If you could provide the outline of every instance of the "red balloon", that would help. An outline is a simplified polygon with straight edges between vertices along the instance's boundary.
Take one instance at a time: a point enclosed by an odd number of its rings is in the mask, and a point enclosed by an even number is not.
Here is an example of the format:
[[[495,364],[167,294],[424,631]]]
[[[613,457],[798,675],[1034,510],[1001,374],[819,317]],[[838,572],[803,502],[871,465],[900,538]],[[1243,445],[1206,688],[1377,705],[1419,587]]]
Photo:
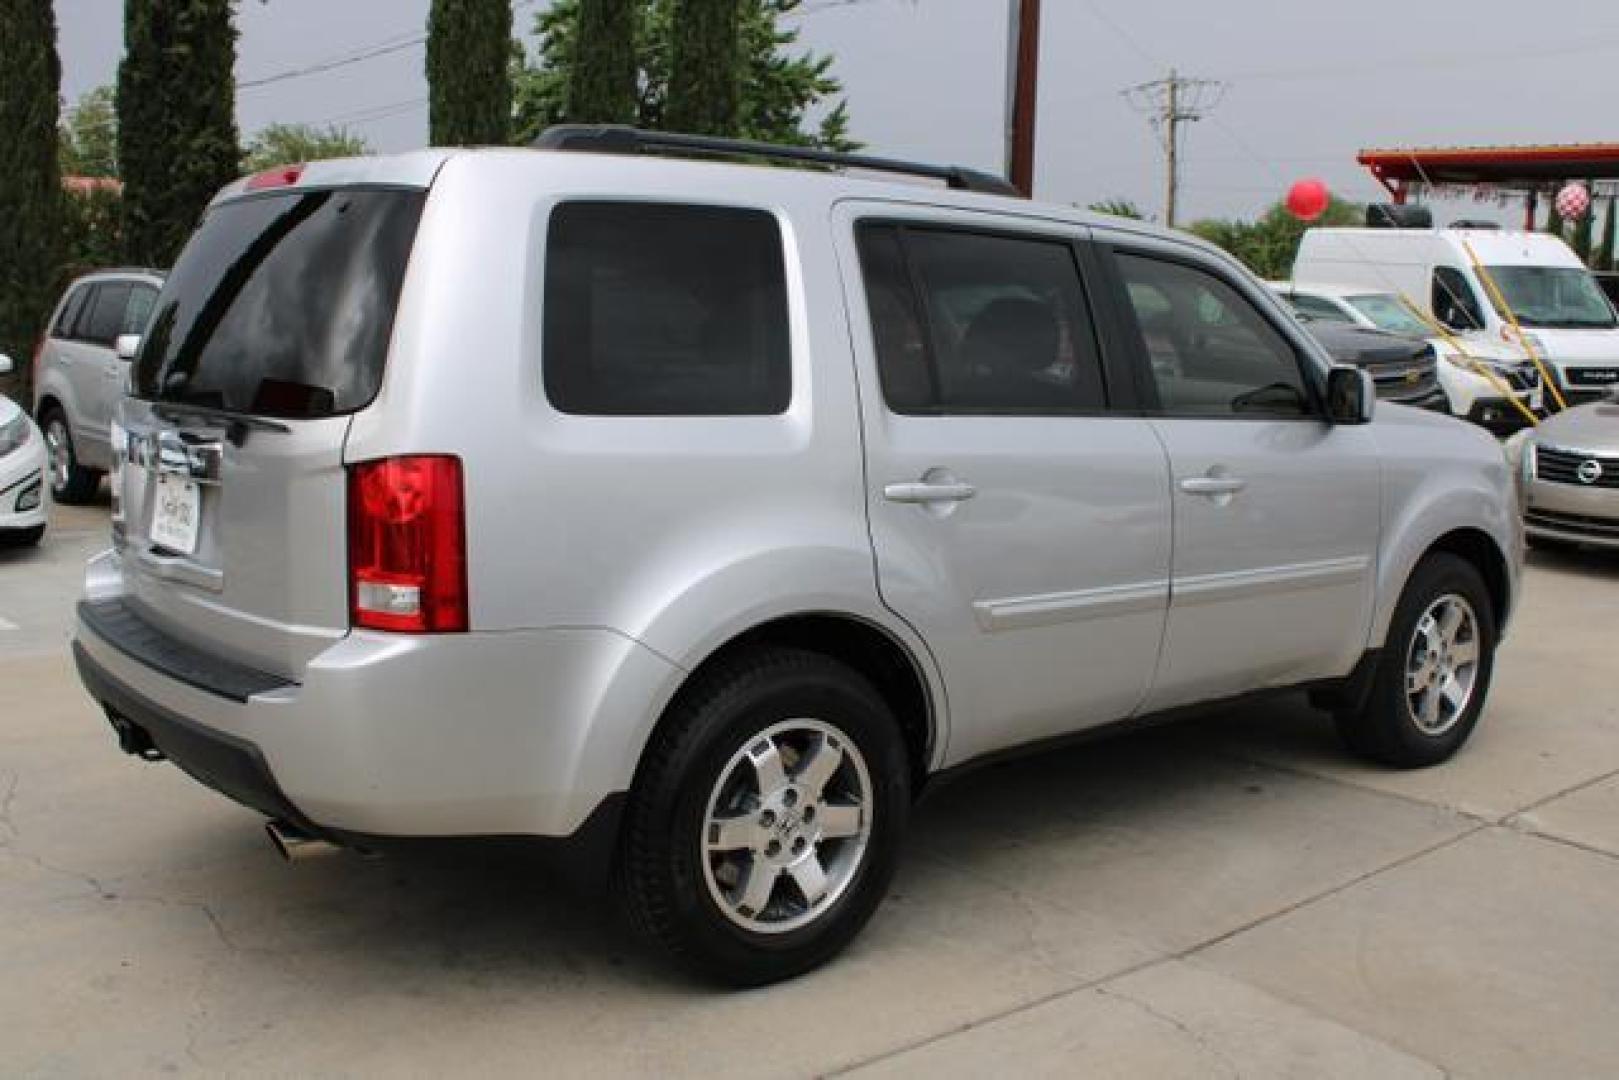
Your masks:
[[[1312,178],[1298,181],[1292,185],[1287,194],[1285,204],[1288,211],[1299,220],[1307,222],[1317,219],[1326,211],[1329,203],[1329,195],[1327,186],[1322,180]]]

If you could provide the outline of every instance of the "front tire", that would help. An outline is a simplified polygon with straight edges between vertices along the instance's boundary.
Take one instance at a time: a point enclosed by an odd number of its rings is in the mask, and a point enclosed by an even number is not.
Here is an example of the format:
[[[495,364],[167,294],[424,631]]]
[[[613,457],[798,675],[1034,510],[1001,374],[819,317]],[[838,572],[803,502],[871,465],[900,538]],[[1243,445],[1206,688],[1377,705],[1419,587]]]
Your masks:
[[[1400,768],[1426,767],[1448,760],[1467,741],[1484,706],[1493,670],[1497,628],[1490,594],[1477,568],[1458,556],[1441,552],[1429,555],[1416,567],[1397,606],[1371,688],[1361,708],[1336,714],[1339,735],[1351,750],[1371,760]]]
[[[70,429],[65,415],[59,407],[46,410],[41,419],[48,455],[48,471],[53,501],[73,505],[89,503],[99,487],[100,474],[79,464],[74,448]]]
[[[770,648],[725,661],[684,692],[645,757],[630,798],[616,876],[621,899],[636,927],[688,967],[709,978],[741,987],[767,984],[808,971],[833,957],[861,930],[886,893],[895,868],[910,804],[910,766],[897,723],[882,697],[863,676],[823,655],[791,648]]]

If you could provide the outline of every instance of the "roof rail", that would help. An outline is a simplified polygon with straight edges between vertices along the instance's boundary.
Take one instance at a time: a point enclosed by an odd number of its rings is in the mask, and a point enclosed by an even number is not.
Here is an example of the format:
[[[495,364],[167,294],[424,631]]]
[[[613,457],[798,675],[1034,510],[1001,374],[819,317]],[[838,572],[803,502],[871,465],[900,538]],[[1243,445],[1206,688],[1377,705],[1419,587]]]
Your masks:
[[[942,181],[952,189],[1016,197],[1023,196],[1007,179],[984,172],[959,166],[942,166],[811,148],[729,138],[649,131],[622,125],[563,124],[547,128],[530,145],[537,149],[596,152],[632,155],[661,152],[679,156],[750,157],[910,175]]]

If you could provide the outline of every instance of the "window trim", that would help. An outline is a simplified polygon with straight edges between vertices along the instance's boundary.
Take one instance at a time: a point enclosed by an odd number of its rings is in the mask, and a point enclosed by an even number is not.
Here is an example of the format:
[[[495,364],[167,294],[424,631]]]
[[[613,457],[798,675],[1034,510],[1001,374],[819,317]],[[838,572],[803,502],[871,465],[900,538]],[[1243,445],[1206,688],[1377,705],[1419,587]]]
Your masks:
[[[795,272],[792,263],[793,238],[789,222],[775,206],[729,200],[670,199],[637,192],[614,192],[585,195],[570,195],[554,199],[538,208],[540,242],[538,256],[538,343],[537,354],[540,396],[546,407],[559,416],[588,421],[744,421],[775,420],[792,414],[800,396],[800,380]],[[547,374],[547,333],[553,232],[558,213],[567,207],[576,206],[622,206],[679,210],[729,211],[768,218],[775,232],[775,247],[782,271],[782,334],[784,339],[786,396],[780,407],[763,411],[729,412],[607,412],[565,407],[554,398]]]
[[[931,303],[909,241],[910,233],[940,233],[1054,245],[1066,248],[1072,262],[1089,329],[1102,390],[1102,403],[1096,407],[1076,407],[1058,411],[984,407],[937,406],[920,409],[897,409],[888,400],[882,382],[881,361],[873,334],[870,343],[877,380],[877,397],[888,415],[925,419],[971,417],[1062,418],[1117,416],[1115,381],[1116,373],[1108,362],[1108,352],[1101,325],[1103,308],[1097,304],[1098,290],[1091,284],[1087,270],[1094,265],[1088,250],[1094,243],[1088,238],[1033,229],[1026,230],[935,218],[874,214],[857,216],[851,223],[851,235],[854,242],[860,296],[870,331],[871,319],[870,294],[859,249],[861,232],[869,228],[893,228],[911,296],[923,321],[928,353],[928,377],[936,401],[939,397],[938,345]]]
[[[1095,246],[1102,261],[1121,327],[1121,347],[1131,369],[1140,405],[1139,415],[1151,418],[1251,422],[1324,423],[1327,416],[1324,400],[1324,371],[1287,325],[1261,299],[1280,304],[1281,299],[1240,282],[1227,268],[1190,250],[1171,250],[1168,245],[1134,244],[1115,235],[1098,238]],[[1288,347],[1309,400],[1310,412],[1298,415],[1278,413],[1191,413],[1168,410],[1162,404],[1143,339],[1118,257],[1124,255],[1168,263],[1211,276],[1247,300],[1258,316],[1271,327]]]
[[[93,281],[86,282],[82,281],[70,286],[66,298],[51,325],[50,335],[54,340],[77,341],[76,327],[90,296],[95,289],[98,283]]]

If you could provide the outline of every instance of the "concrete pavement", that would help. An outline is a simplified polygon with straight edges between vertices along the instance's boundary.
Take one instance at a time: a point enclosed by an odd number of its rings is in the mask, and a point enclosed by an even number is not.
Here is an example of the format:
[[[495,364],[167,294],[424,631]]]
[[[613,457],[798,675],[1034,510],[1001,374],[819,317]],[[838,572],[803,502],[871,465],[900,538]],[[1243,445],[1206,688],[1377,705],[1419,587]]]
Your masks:
[[[1619,1057],[1619,706],[1612,695],[1619,558],[1537,557],[1486,716],[1472,743],[1452,765],[1410,774],[1364,767],[1338,753],[1327,720],[1293,698],[993,768],[944,789],[917,814],[906,863],[891,899],[845,958],[794,984],[729,994],[689,983],[631,941],[599,904],[570,897],[519,857],[475,850],[373,860],[339,856],[290,867],[272,856],[254,815],[201,788],[174,769],[126,759],[73,677],[64,649],[80,564],[104,539],[105,510],[61,512],[40,551],[1,557],[0,654],[0,1075],[424,1075],[450,1073],[970,1076],[1009,1072],[1054,1076],[1561,1076],[1611,1074]]]

